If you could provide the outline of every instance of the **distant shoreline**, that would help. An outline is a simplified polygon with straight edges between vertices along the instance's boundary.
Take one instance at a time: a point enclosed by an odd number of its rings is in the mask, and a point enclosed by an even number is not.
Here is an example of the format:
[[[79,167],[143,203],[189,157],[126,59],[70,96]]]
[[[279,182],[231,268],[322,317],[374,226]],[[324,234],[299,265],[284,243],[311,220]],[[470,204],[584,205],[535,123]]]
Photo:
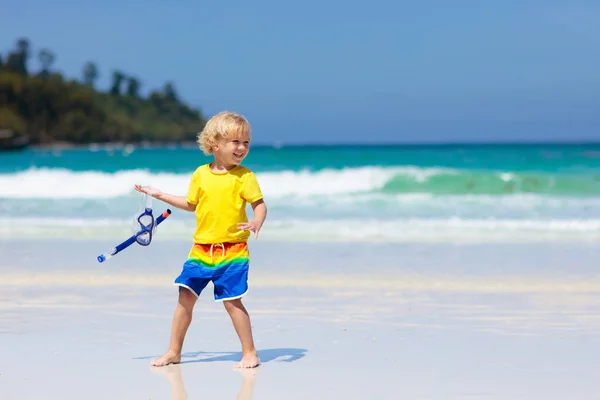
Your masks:
[[[34,149],[89,149],[90,147],[105,148],[109,147],[114,148],[123,148],[131,146],[135,148],[145,147],[150,148],[171,146],[182,147],[198,147],[195,142],[190,141],[188,142],[138,142],[134,143],[122,142],[114,142],[92,143],[82,144],[78,143],[58,142],[42,144],[30,145],[29,148]]]
[[[259,143],[253,144],[253,147],[289,148],[332,147],[350,148],[359,147],[380,147],[384,146],[397,147],[425,147],[429,148],[442,147],[448,148],[457,147],[522,147],[545,146],[555,147],[556,146],[600,146],[600,140],[596,141],[550,141],[546,142],[538,141],[504,142],[500,141],[490,142],[392,142],[370,143],[291,143],[287,144],[282,142],[266,143]],[[121,142],[114,142],[92,143],[81,144],[66,142],[57,142],[42,144],[30,145],[29,149],[55,149],[59,150],[68,149],[87,149],[92,147],[103,148],[123,148],[127,147],[142,148],[178,147],[191,148],[197,147],[197,143],[192,141],[172,142],[157,142],[144,141],[135,143]]]

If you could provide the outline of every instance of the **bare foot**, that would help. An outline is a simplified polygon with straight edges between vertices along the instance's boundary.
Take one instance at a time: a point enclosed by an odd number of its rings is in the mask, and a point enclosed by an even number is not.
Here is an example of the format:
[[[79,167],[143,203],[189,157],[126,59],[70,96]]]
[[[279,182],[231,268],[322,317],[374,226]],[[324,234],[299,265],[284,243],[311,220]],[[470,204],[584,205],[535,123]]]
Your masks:
[[[261,362],[257,354],[255,352],[253,353],[244,354],[242,360],[233,368],[254,368],[260,365]]]
[[[165,354],[158,358],[154,360],[152,360],[151,365],[157,367],[165,366],[171,364],[177,364],[181,362],[181,355],[176,353],[170,350],[165,353]]]

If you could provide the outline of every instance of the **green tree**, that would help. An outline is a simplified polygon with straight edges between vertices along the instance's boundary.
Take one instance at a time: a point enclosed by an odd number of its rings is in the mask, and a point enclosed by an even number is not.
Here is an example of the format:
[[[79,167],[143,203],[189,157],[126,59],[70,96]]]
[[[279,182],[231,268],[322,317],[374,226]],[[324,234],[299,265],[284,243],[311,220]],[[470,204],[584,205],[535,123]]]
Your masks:
[[[55,60],[55,56],[50,50],[46,49],[42,49],[40,52],[38,57],[41,65],[42,65],[42,69],[41,74],[42,76],[47,77],[50,75],[50,68],[52,64],[53,64]]]
[[[112,86],[110,91],[112,95],[113,95],[117,96],[121,94],[121,87],[123,82],[125,78],[125,76],[122,72],[118,71],[114,71],[113,74],[113,81]]]
[[[17,49],[19,53],[23,55],[25,59],[28,59],[30,54],[30,44],[28,39],[24,38],[19,38],[17,41]]]
[[[164,93],[165,99],[169,102],[174,104],[178,104],[179,102],[174,85],[172,82],[167,82],[164,87]]]
[[[17,39],[17,51],[20,61],[20,71],[23,75],[27,75],[28,71],[27,64],[30,57],[30,44],[28,39],[24,38]]]
[[[97,67],[95,63],[91,62],[88,62],[84,65],[83,70],[83,80],[86,85],[93,88],[95,84],[95,82],[99,76],[99,72]]]
[[[10,71],[21,75],[25,75],[26,70],[25,69],[24,65],[23,65],[21,56],[16,52],[10,52],[8,55],[6,63],[6,68]]]
[[[128,81],[127,92],[128,96],[137,98],[139,94],[140,84],[139,80],[133,77],[128,77]]]
[[[27,63],[29,58],[29,49],[30,47],[28,39],[22,38],[16,41],[16,48],[13,52],[9,53],[7,61],[7,68],[12,71],[21,75],[27,75],[28,71],[27,67]]]
[[[8,108],[0,108],[0,129],[8,129],[18,133],[23,133],[26,129],[26,124],[24,120],[17,114],[12,110]]]

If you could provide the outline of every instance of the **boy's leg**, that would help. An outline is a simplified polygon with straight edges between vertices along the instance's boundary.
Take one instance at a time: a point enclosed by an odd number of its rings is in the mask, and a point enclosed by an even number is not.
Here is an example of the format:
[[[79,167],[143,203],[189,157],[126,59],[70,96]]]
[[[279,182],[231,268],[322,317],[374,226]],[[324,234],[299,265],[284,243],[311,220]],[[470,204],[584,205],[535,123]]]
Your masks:
[[[241,299],[236,299],[234,300],[227,300],[223,302],[226,309],[231,319],[242,346],[242,359],[236,367],[243,368],[253,368],[261,364],[255,348],[253,339],[249,314],[242,303]]]
[[[192,319],[193,308],[197,299],[196,295],[188,289],[183,287],[179,287],[179,294],[178,303],[175,310],[172,326],[171,336],[169,349],[165,354],[151,362],[151,366],[164,366],[170,364],[175,364],[181,362],[181,354],[184,338]]]

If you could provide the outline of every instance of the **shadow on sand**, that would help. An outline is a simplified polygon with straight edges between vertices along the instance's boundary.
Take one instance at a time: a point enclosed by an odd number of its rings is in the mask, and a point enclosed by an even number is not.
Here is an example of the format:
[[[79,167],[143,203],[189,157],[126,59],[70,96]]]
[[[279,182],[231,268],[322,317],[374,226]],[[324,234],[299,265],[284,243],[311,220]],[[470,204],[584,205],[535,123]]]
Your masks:
[[[205,352],[200,351],[196,352],[190,352],[182,354],[182,363],[209,362],[228,361],[232,361],[236,362],[241,360],[242,356],[242,352]],[[257,352],[262,364],[273,361],[282,362],[292,362],[298,360],[306,355],[307,350],[303,349],[287,348],[280,348],[278,349],[272,349],[258,350]]]
[[[182,354],[181,364],[190,363],[201,363],[225,361],[232,361],[237,362],[241,360],[242,356],[242,352],[209,352],[199,351],[197,352],[187,352]],[[272,361],[281,362],[292,362],[304,357],[308,351],[307,349],[287,348],[278,348],[274,349],[270,349],[258,350],[258,355],[261,361],[261,365]],[[133,359],[153,359],[161,356],[159,355],[155,355],[153,356],[148,356],[136,357]]]

